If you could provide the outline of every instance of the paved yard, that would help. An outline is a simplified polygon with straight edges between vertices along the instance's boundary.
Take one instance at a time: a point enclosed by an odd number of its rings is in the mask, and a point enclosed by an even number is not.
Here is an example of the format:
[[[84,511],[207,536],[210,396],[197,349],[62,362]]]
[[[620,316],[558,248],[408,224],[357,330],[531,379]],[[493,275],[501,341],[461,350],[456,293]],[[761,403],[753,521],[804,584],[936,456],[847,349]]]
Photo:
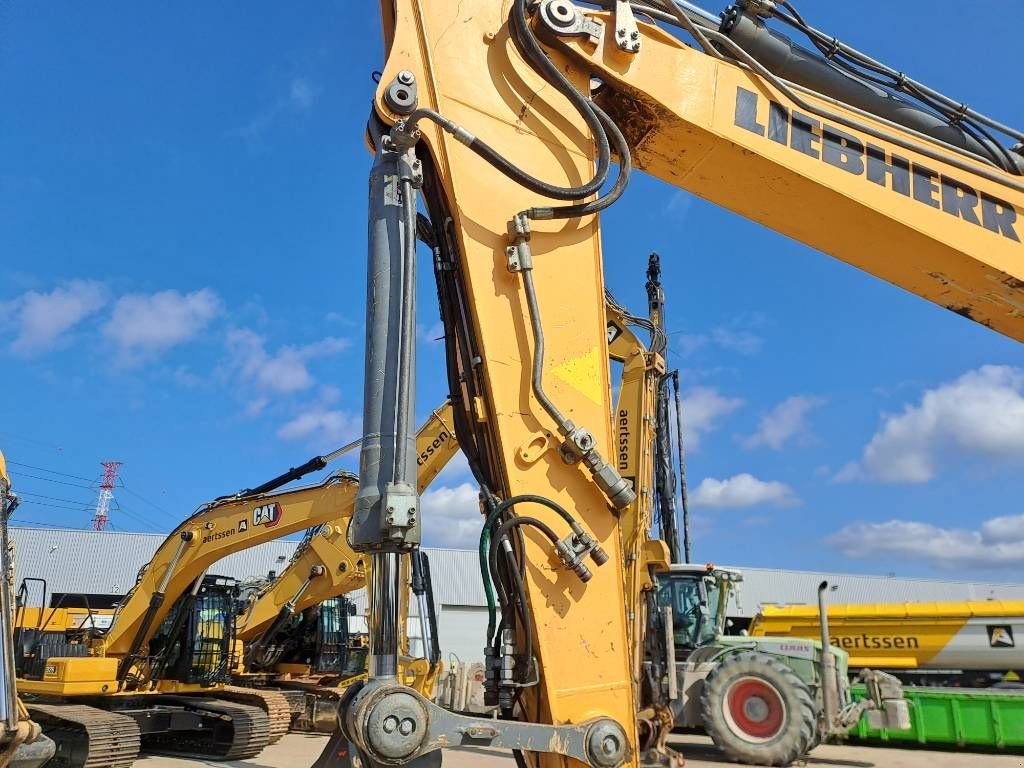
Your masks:
[[[825,746],[816,749],[806,764],[810,768],[1024,768],[1024,755],[982,755],[973,753],[902,750],[847,746]],[[247,761],[228,763],[146,756],[135,764],[141,768],[185,768],[189,766],[219,766],[223,768],[300,768],[311,765],[321,752],[327,737],[301,734],[289,734],[255,758]],[[507,753],[483,750],[464,750],[445,753],[444,768],[507,768],[515,764]],[[684,736],[674,740],[677,746],[687,757],[687,768],[718,768],[731,764],[720,756],[706,737]]]

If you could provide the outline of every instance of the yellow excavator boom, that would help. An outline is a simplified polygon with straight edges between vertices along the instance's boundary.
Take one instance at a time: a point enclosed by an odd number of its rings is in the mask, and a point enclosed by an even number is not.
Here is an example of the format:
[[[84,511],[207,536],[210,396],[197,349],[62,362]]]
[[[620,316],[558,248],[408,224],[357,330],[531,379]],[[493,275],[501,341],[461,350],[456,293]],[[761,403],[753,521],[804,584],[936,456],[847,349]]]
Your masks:
[[[737,7],[720,20],[691,14],[669,1],[601,3],[607,11],[563,1],[387,0],[381,4],[386,55],[370,133],[377,160],[371,175],[371,259],[408,255],[418,187],[428,210],[460,443],[477,468],[489,509],[485,530],[501,539],[488,565],[503,605],[503,619],[487,639],[495,658],[489,681],[505,714],[544,728],[497,722],[495,739],[551,736],[547,751],[529,748],[534,765],[638,765],[638,692],[633,679],[636,610],[646,583],[633,565],[647,554],[637,515],[617,516],[647,489],[630,486],[616,470],[609,372],[599,211],[616,200],[634,166],[1014,338],[1024,339],[1024,256],[1018,212],[1024,210],[1021,150],[963,138],[975,114],[953,107],[941,131],[918,125],[903,101],[883,117],[882,97],[854,99],[859,87],[822,57],[787,69],[771,59],[771,34],[757,15]],[[356,746],[370,752],[392,744],[387,735],[361,726],[380,703],[403,693],[390,688],[383,663],[346,714]],[[360,547],[384,559],[403,548],[416,527],[388,518],[387,536],[373,538],[371,508]],[[371,643],[391,653],[390,598],[382,578],[379,605],[371,604]],[[649,19],[679,26],[698,43],[697,49]],[[375,305],[367,315],[377,338],[386,339]],[[389,411],[367,398],[367,423]],[[584,569],[571,552],[587,552],[599,567]],[[453,723],[437,716],[431,738]],[[416,755],[436,747],[437,741],[423,741]],[[368,344],[368,376],[376,361]]]

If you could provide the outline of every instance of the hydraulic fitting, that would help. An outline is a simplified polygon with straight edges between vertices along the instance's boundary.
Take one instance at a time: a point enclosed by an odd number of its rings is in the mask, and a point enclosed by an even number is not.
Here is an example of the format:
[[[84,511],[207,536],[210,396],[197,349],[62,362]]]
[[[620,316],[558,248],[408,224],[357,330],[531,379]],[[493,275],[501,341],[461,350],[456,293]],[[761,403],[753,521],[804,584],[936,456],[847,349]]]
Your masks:
[[[740,4],[744,9],[753,14],[763,18],[769,18],[774,15],[776,8],[776,3],[771,0],[740,0]]]
[[[596,483],[615,508],[619,510],[624,509],[636,499],[636,494],[630,482],[621,476],[611,465],[604,461],[602,457],[595,449],[582,458],[590,470]]]
[[[630,482],[621,476],[616,469],[606,462],[595,448],[595,442],[591,433],[585,427],[578,427],[569,419],[560,428],[566,438],[560,446],[560,452],[564,461],[571,464],[581,460],[589,469],[595,482],[616,509],[623,509],[635,500],[636,496]]]
[[[586,584],[592,577],[592,573],[582,560],[589,555],[597,566],[603,565],[609,558],[606,552],[601,548],[596,539],[581,529],[558,541],[555,545],[555,550],[560,560],[566,568],[572,571]]]
[[[582,558],[577,552],[574,546],[575,535],[557,542],[555,546],[555,550],[560,560],[566,568],[574,572],[583,583],[588,582],[592,577],[592,573],[586,565],[582,562]]]

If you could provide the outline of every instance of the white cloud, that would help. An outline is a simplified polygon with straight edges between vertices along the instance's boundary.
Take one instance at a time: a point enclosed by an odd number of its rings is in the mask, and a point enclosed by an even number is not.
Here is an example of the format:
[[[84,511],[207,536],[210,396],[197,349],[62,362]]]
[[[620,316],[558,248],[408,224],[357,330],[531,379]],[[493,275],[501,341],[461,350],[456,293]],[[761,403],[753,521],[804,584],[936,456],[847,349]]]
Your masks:
[[[229,331],[227,342],[231,366],[245,379],[246,383],[254,384],[260,389],[276,393],[289,393],[307,389],[316,383],[308,367],[309,360],[336,354],[350,346],[347,340],[335,337],[326,337],[319,341],[301,346],[281,346],[274,355],[266,353],[264,338],[251,330],[242,328]],[[332,389],[327,394],[333,391],[334,397],[327,397],[328,401],[336,400],[337,391]]]
[[[826,402],[822,398],[799,395],[785,399],[770,411],[761,417],[757,431],[742,442],[745,448],[753,448],[765,446],[779,451],[790,439],[808,435],[806,415]]]
[[[683,356],[688,356],[710,345],[723,349],[745,355],[753,355],[760,351],[764,342],[763,338],[746,329],[723,326],[718,326],[705,333],[677,333],[671,334],[671,343],[673,350]]]
[[[697,449],[703,436],[715,430],[719,420],[740,408],[743,404],[742,399],[726,397],[711,387],[694,387],[683,395],[683,418],[684,440],[687,449]]]
[[[835,473],[830,482],[837,483],[841,483],[852,482],[858,480],[863,479],[864,475],[863,467],[857,462],[848,462]]]
[[[694,507],[716,508],[720,509],[746,507],[757,505],[792,506],[800,503],[792,489],[786,484],[776,481],[763,481],[746,472],[726,479],[705,478],[695,490],[690,493],[689,498]]]
[[[990,541],[1024,542],[1024,515],[1014,515],[1012,516],[1004,516],[988,519],[982,525],[981,530],[983,538]]]
[[[360,436],[362,428],[362,420],[359,415],[338,409],[328,409],[318,406],[304,411],[278,428],[277,435],[284,440],[308,440],[317,444],[333,447],[350,442]]]
[[[722,348],[748,355],[752,355],[759,351],[763,344],[763,339],[746,330],[735,330],[724,327],[719,327],[711,330],[711,338],[713,342]]]
[[[683,221],[686,217],[693,204],[694,198],[692,194],[682,190],[676,190],[669,196],[667,201],[664,206],[664,212],[676,223]]]
[[[289,91],[289,102],[296,108],[302,110],[307,110],[312,106],[315,100],[316,92],[313,86],[306,78],[300,77],[296,77],[291,80]]]
[[[115,303],[111,316],[103,328],[104,335],[118,347],[121,363],[133,363],[161,353],[196,336],[222,311],[222,302],[215,292],[206,288],[183,295],[174,289],[150,294],[131,294],[123,296]]]
[[[421,517],[424,527],[424,536],[427,543],[432,546],[443,546],[461,548],[477,548],[482,522],[479,506],[477,487],[467,482],[453,487],[442,486],[428,490],[421,495]]]
[[[682,356],[687,357],[691,355],[708,344],[710,340],[709,336],[705,334],[694,334],[678,333],[670,337],[670,344],[672,349]]]
[[[251,399],[246,405],[245,412],[246,417],[251,418],[255,418],[262,414],[269,402],[267,397]]]
[[[951,455],[976,456],[1018,464],[1024,460],[1024,371],[1013,367],[988,365],[965,374],[955,380],[925,392],[917,404],[906,406],[902,413],[885,417],[882,426],[864,449],[861,465],[866,473],[886,483],[926,483],[934,477],[942,457]]]
[[[989,519],[982,524],[979,530],[956,528],[942,528],[931,524],[897,519],[881,523],[860,522],[845,527],[827,539],[828,544],[850,558],[898,558],[922,561],[934,566],[950,568],[974,567],[987,568],[1024,567],[1024,514]]]
[[[41,352],[55,345],[61,336],[83,320],[101,309],[108,302],[108,293],[104,284],[89,280],[73,280],[47,293],[30,291],[17,298],[0,304],[0,319],[5,325],[16,327],[17,333],[10,347],[13,352],[23,355],[29,355]]]
[[[282,94],[239,128],[229,131],[229,135],[241,137],[253,150],[261,149],[266,135],[271,131],[280,120],[290,114],[308,113],[314,105],[317,97],[317,88],[308,78],[297,76],[289,80],[287,94]]]

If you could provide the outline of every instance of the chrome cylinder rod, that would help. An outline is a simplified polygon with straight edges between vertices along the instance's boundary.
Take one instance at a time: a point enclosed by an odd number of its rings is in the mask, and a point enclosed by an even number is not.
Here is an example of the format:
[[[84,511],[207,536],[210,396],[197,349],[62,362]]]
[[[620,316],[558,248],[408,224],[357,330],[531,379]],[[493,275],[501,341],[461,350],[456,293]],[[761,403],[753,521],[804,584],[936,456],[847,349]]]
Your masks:
[[[398,675],[398,667],[400,628],[401,555],[397,553],[373,553],[371,557],[371,566],[369,598],[369,643],[370,658],[368,668],[370,679],[395,679]]]

